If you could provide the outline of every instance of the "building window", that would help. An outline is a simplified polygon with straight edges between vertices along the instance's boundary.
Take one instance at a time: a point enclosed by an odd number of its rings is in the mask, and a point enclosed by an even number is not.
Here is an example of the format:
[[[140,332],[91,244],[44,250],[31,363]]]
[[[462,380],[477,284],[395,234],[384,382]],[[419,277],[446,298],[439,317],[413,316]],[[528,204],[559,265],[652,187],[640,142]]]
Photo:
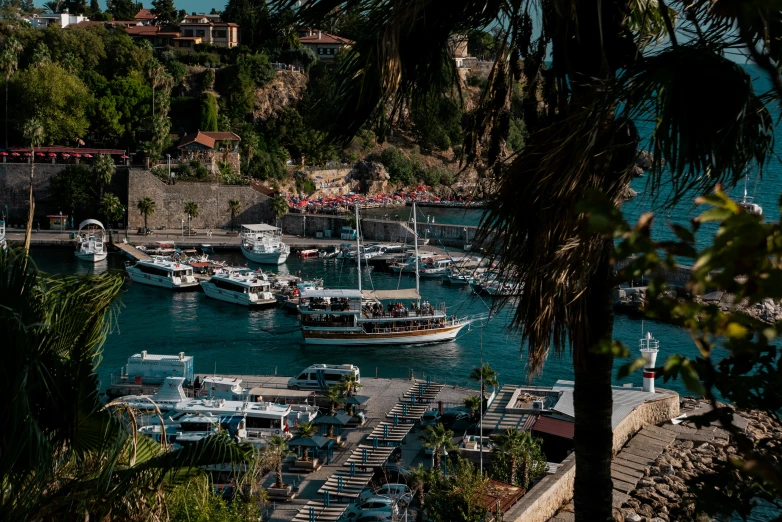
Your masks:
[[[324,55],[325,53],[324,54],[325,49],[319,47],[318,50],[318,54],[320,55]]]
[[[190,48],[191,46],[191,41],[180,41],[179,43],[179,47],[184,48]]]
[[[224,30],[215,30],[214,33],[214,37],[217,38],[226,38],[226,31]]]
[[[188,29],[184,31],[184,36],[187,37],[192,37],[193,35],[193,31],[194,30]]]
[[[195,36],[200,37],[204,37],[205,35],[205,30],[197,30]]]

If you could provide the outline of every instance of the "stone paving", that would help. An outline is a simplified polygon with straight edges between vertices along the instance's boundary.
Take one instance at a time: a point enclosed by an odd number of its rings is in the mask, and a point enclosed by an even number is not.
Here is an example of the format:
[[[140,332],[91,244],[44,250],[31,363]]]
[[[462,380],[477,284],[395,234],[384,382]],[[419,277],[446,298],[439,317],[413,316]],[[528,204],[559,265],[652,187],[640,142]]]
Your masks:
[[[271,515],[271,522],[288,522],[293,520],[299,510],[308,505],[309,501],[318,501],[323,497],[317,493],[323,486],[329,477],[339,470],[345,470],[344,464],[353,452],[379,423],[386,420],[386,413],[392,410],[406,391],[410,388],[412,381],[400,379],[365,378],[361,379],[364,386],[358,393],[372,397],[366,405],[367,421],[363,427],[347,430],[343,434],[344,442],[342,446],[335,448],[331,462],[322,466],[319,470],[308,474],[288,473],[289,463],[284,466],[284,479],[286,483],[299,485],[297,495],[292,501],[276,504]],[[402,459],[400,464],[406,468],[431,458],[424,454],[419,440],[420,430],[416,427],[411,431],[402,447]],[[436,398],[445,402],[461,402],[465,398],[475,393],[475,390],[446,386]],[[287,377],[268,377],[261,380],[265,383],[287,382]],[[275,479],[272,472],[265,477],[264,487],[271,485]]]

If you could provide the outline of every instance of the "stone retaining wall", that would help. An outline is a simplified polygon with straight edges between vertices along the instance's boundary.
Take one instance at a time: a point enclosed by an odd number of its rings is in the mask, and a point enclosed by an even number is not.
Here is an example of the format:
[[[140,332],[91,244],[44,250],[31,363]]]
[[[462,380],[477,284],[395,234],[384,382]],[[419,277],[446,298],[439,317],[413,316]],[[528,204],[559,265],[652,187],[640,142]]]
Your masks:
[[[173,185],[167,185],[148,171],[141,169],[131,169],[128,180],[128,218],[129,228],[133,230],[143,227],[145,221],[137,209],[137,202],[147,196],[157,203],[155,212],[148,217],[148,226],[152,229],[180,229],[183,218],[187,227],[187,217],[184,211],[185,204],[191,200],[199,205],[199,215],[191,221],[192,228],[230,228],[231,218],[228,208],[228,200],[238,200],[241,204],[240,211],[236,218],[236,223],[254,223],[269,222],[272,218],[267,196],[248,186],[233,186],[210,183],[180,181]]]
[[[545,522],[555,514],[559,508],[572,499],[575,476],[575,453],[566,458],[554,474],[547,475],[540,481],[516,504],[503,515],[504,522]]]
[[[619,424],[613,431],[613,447],[614,453],[618,452],[628,441],[635,434],[644,427],[650,425],[657,425],[680,415],[680,410],[679,395],[675,393],[674,394],[656,399],[650,400],[640,405],[623,420]]]

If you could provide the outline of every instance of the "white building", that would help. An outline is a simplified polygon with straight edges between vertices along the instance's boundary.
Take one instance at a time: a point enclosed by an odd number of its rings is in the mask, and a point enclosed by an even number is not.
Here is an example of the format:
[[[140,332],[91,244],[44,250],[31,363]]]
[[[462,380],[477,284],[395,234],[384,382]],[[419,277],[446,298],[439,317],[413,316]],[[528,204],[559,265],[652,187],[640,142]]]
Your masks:
[[[89,21],[88,17],[81,15],[72,15],[66,12],[62,13],[47,13],[24,18],[35,28],[43,29],[53,25],[58,26],[62,28],[85,21]]]

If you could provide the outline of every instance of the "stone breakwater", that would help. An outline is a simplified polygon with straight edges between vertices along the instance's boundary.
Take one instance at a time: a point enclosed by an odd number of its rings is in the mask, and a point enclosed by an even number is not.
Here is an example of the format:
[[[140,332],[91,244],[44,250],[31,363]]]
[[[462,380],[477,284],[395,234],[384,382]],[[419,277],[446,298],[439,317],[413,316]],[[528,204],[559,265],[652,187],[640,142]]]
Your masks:
[[[691,486],[706,479],[718,469],[729,465],[729,458],[738,452],[729,432],[717,426],[705,426],[697,430],[691,422],[678,425],[667,423],[661,427],[676,432],[676,437],[672,444],[664,450],[646,470],[629,496],[615,512],[614,519],[619,522],[701,522],[711,520],[697,513]],[[782,441],[782,431],[764,412],[736,410],[737,418],[734,422],[755,443],[768,438]],[[682,411],[690,411],[691,416],[711,409],[706,400],[689,398],[682,399]],[[773,446],[779,443],[769,442]]]

